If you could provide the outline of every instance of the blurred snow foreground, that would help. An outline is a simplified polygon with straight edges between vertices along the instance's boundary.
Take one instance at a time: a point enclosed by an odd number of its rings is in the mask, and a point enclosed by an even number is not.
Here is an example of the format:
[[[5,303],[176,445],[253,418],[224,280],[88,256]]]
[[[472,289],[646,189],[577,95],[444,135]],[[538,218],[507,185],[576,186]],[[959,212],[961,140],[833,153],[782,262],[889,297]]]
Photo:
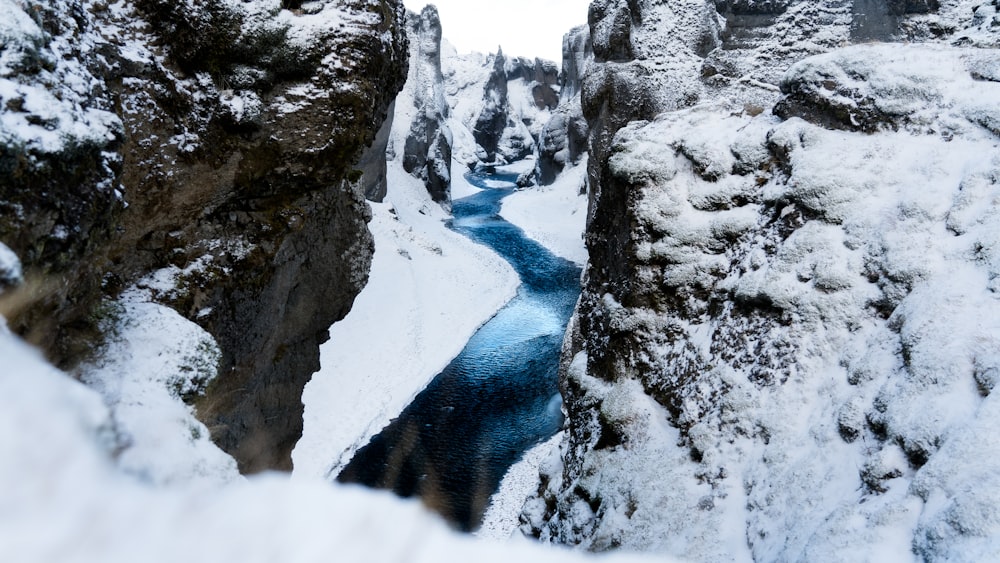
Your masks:
[[[0,558],[4,562],[60,561],[143,562],[160,561],[367,561],[505,561],[519,560],[576,561],[588,556],[529,544],[492,544],[454,533],[417,503],[400,501],[388,495],[316,481],[290,480],[284,476],[266,475],[215,487],[203,484],[156,485],[120,471],[114,460],[119,441],[114,424],[100,395],[47,364],[40,355],[4,330],[0,337],[0,357],[5,362],[0,374]],[[627,561],[630,557],[621,556],[608,560]]]

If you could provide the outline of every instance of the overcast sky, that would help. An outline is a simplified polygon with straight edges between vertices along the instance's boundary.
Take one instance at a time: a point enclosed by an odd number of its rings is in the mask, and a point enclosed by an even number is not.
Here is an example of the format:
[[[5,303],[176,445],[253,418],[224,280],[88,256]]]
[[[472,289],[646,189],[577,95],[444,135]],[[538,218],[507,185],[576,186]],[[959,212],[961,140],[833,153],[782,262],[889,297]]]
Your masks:
[[[588,0],[404,0],[405,7],[417,13],[429,2],[437,6],[441,17],[444,37],[455,46],[460,53],[472,51],[495,52],[499,44],[506,54],[545,58],[560,63],[562,36],[573,27],[587,23]]]

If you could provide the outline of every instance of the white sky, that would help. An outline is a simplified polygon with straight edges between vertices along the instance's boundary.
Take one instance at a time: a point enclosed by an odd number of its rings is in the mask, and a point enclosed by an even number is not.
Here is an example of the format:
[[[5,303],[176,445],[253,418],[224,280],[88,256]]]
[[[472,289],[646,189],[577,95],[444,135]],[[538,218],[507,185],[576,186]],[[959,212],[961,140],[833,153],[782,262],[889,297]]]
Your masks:
[[[442,21],[443,35],[461,53],[476,51],[485,53],[496,52],[497,46],[502,46],[505,54],[544,58],[560,63],[562,36],[572,28],[587,23],[587,13],[590,0],[403,0],[407,8],[418,13],[429,3],[437,6]]]

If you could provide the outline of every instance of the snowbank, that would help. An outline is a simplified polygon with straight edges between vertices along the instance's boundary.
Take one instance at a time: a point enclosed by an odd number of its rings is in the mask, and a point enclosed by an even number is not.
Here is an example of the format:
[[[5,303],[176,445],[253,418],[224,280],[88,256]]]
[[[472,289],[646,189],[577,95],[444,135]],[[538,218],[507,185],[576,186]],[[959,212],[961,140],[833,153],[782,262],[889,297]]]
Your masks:
[[[208,486],[222,484],[241,478],[234,460],[223,452],[211,441],[208,429],[195,418],[193,410],[181,400],[200,396],[208,384],[217,374],[220,352],[214,339],[199,326],[185,319],[173,309],[154,303],[138,289],[131,289],[119,301],[106,304],[102,312],[106,317],[103,325],[109,340],[98,353],[98,358],[81,366],[79,379],[101,394],[113,417],[120,450],[116,458],[118,466],[125,471],[153,484],[186,483],[202,483]]]
[[[539,468],[544,463],[552,464],[558,462],[559,445],[563,438],[563,433],[559,432],[555,436],[525,452],[521,460],[514,464],[504,476],[497,491],[491,498],[480,528],[475,534],[479,538],[495,540],[507,540],[515,537],[520,523],[520,515],[527,499],[537,491],[539,483]]]
[[[512,268],[495,253],[446,228],[443,221],[449,217],[440,206],[431,201],[421,182],[406,174],[397,161],[389,163],[389,190],[384,204],[372,204],[374,218],[369,226],[375,237],[376,251],[368,284],[356,300],[347,318],[330,328],[331,340],[321,348],[321,368],[304,390],[305,424],[303,435],[292,455],[296,475],[326,477],[334,474],[349,461],[356,449],[364,445],[407,405],[417,393],[459,353],[473,333],[515,294],[520,281]]]
[[[524,230],[528,237],[534,239],[555,254],[581,265],[585,264],[588,258],[583,239],[587,212],[587,198],[585,192],[581,193],[586,175],[587,164],[585,156],[578,165],[567,168],[550,186],[536,187],[519,190],[503,200],[501,215],[507,220]]]

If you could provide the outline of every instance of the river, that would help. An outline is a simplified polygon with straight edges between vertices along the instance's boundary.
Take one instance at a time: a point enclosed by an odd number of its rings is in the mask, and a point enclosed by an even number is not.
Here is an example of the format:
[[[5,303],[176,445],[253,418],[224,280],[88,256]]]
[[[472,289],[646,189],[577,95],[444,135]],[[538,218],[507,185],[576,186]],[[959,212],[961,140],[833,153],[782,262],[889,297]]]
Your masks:
[[[516,176],[471,174],[466,178],[484,191],[453,202],[453,217],[448,227],[494,249],[514,267],[522,280],[516,297],[475,333],[462,351],[395,420],[358,452],[338,477],[338,481],[389,489],[404,497],[417,495],[460,529],[469,531],[479,526],[491,495],[496,491],[504,474],[530,447],[553,436],[563,424],[557,385],[559,354],[565,329],[579,294],[580,269],[572,262],[559,258],[499,216],[501,200],[514,191]]]

